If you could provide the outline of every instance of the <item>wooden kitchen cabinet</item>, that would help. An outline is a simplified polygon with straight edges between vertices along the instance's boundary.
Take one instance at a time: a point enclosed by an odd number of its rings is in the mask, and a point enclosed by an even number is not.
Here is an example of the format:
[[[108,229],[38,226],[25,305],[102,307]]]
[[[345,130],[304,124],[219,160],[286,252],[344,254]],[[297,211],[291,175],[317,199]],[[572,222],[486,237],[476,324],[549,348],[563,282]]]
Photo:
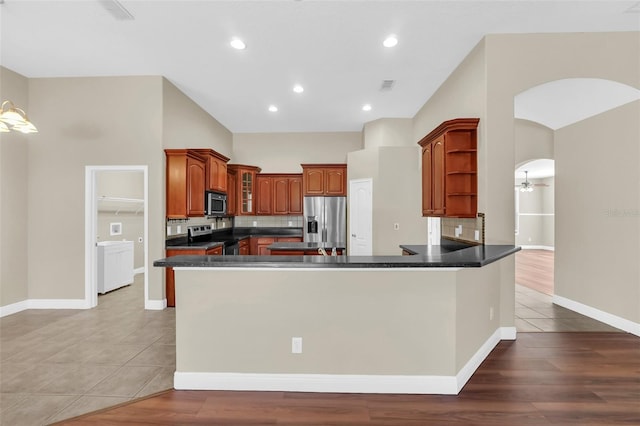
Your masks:
[[[347,164],[302,164],[303,172],[303,196],[346,196],[347,190]]]
[[[476,217],[477,213],[477,132],[478,118],[461,118],[444,122],[422,139],[419,144],[422,148],[422,216],[469,217]]]
[[[258,174],[256,177],[256,215],[272,215],[273,186],[272,178],[268,175],[262,175]]]
[[[276,237],[258,237],[257,240],[257,255],[271,255],[270,250],[267,248],[276,241]]]
[[[204,216],[205,210],[205,184],[206,166],[205,159],[193,151],[184,149],[166,149],[166,217],[170,219],[181,219],[192,217]]]
[[[237,206],[237,174],[236,170],[232,170],[227,167],[227,215],[232,216],[236,216]]]
[[[288,184],[289,190],[288,194],[289,214],[292,215],[303,215],[303,178],[301,174],[299,175],[289,177]]]
[[[206,170],[205,181],[205,189],[218,192],[227,193],[228,189],[227,163],[230,159],[211,149],[192,149],[191,151],[195,152],[205,159]]]
[[[253,166],[232,164],[227,166],[228,170],[235,172],[236,181],[235,192],[235,200],[236,202],[235,215],[255,215],[256,209],[256,176],[261,170],[259,167]]]
[[[302,215],[302,210],[303,199],[302,192],[302,174],[258,174],[256,178],[257,191],[257,205],[256,214],[261,215]]]
[[[250,239],[246,238],[239,241],[239,255],[249,255],[250,253]]]
[[[267,247],[276,242],[302,242],[303,238],[301,237],[279,237],[275,236],[271,237],[262,236],[260,237],[251,237],[249,242],[250,248],[249,254],[254,255],[272,255],[271,251]]]
[[[181,255],[222,255],[223,246],[218,246],[208,250],[202,249],[166,249],[166,258]],[[175,276],[173,268],[167,266],[165,274],[165,290],[168,307],[175,307]]]

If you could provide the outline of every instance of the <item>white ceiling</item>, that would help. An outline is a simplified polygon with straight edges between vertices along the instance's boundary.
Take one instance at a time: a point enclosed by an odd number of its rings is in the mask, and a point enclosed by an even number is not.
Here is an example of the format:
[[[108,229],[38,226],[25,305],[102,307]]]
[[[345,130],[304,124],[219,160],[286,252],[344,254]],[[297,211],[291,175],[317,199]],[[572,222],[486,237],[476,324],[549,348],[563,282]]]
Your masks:
[[[257,1],[121,0],[121,4],[132,14],[134,20],[116,20],[98,0],[70,1],[0,0],[0,36],[2,65],[30,78],[84,76],[163,75],[232,132],[360,131],[364,123],[383,117],[412,117],[485,34],[493,33],[640,31],[640,4],[635,1],[385,1],[267,0]],[[390,32],[398,35],[399,43],[395,48],[384,48],[381,43]],[[229,46],[231,37],[242,37],[248,47],[238,52]],[[397,81],[391,91],[379,91],[382,81],[390,79]],[[296,82],[305,86],[304,94],[294,94],[291,89]],[[271,103],[279,107],[277,114],[266,110]],[[361,108],[366,102],[372,105],[372,111],[364,112]]]
[[[553,81],[531,88],[515,96],[514,101],[514,114],[515,118],[525,119],[537,122],[555,130],[596,115],[630,102],[640,99],[640,90],[631,87],[621,83],[608,80],[589,78],[572,78]]]
[[[555,164],[554,160],[550,159],[538,159],[526,163],[521,165],[515,171],[515,179],[525,179],[525,171],[528,171],[528,179],[535,179],[542,178],[551,177],[555,175]]]

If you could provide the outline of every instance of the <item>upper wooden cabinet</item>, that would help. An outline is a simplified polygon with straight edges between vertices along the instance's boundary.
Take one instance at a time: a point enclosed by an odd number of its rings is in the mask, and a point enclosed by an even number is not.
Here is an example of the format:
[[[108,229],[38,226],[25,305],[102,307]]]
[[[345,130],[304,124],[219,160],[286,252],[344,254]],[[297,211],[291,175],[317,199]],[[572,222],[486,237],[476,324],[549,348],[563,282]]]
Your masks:
[[[422,149],[422,216],[476,217],[477,213],[477,132],[478,118],[461,118],[444,122],[418,142]]]
[[[303,195],[306,196],[346,196],[347,168],[347,164],[302,164],[303,172]]]
[[[206,163],[205,159],[193,151],[185,149],[165,149],[166,159],[166,216],[170,219],[177,219],[191,217],[204,216],[205,210],[205,185]]]
[[[235,196],[236,204],[235,215],[255,215],[256,209],[256,197],[255,193],[256,189],[256,176],[261,170],[259,167],[246,165],[230,164],[227,169],[235,173],[236,184],[235,189]],[[233,189],[229,188],[227,189],[230,191]]]
[[[228,189],[227,166],[228,158],[211,149],[192,149],[191,151],[195,152],[205,159],[206,171],[205,188],[208,190],[226,193]]]
[[[256,214],[261,215],[298,215],[302,214],[302,174],[258,174],[256,178],[257,192],[257,205]]]
[[[227,215],[234,216],[237,212],[237,172],[235,169],[227,168]]]

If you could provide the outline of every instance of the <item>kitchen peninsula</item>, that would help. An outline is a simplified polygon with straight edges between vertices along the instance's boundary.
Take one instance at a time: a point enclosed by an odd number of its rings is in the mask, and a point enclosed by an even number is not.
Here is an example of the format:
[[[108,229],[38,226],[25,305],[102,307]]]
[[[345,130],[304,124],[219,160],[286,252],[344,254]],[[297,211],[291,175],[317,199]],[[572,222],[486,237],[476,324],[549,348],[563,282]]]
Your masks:
[[[155,267],[174,267],[176,284],[176,371],[173,384],[176,389],[274,390],[328,392],[416,393],[457,394],[491,350],[502,339],[515,339],[513,262],[501,261],[520,249],[509,245],[481,245],[454,251],[426,250],[413,256],[177,256],[156,261]]]

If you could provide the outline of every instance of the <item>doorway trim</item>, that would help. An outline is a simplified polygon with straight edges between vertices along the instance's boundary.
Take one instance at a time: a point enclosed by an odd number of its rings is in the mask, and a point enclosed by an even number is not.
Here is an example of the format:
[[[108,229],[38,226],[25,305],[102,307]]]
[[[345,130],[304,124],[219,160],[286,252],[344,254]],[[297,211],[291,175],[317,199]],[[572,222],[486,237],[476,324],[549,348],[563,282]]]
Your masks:
[[[143,173],[144,206],[143,221],[144,266],[142,267],[144,275],[144,303],[145,309],[154,309],[149,301],[148,253],[148,165],[111,165],[109,166],[85,166],[85,292],[85,304],[87,308],[92,308],[98,305],[97,284],[97,250],[95,250],[98,225],[97,220],[98,203],[96,189],[97,173],[101,171],[129,172],[134,171]]]

